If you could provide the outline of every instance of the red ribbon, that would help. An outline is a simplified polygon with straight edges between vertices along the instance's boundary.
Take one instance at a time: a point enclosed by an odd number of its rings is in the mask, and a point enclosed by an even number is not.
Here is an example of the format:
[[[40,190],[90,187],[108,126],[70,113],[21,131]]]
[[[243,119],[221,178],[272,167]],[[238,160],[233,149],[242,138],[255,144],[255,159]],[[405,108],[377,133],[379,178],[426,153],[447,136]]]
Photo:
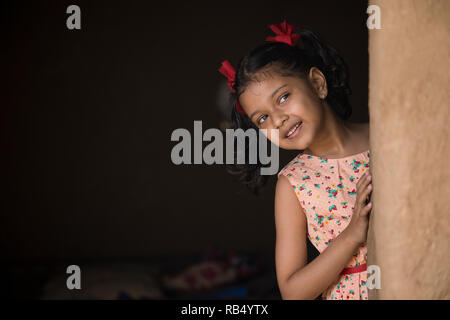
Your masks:
[[[228,60],[224,60],[226,61],[223,61],[221,67],[217,70],[221,73],[228,79],[227,83],[229,88],[232,93],[236,92],[235,88],[234,90],[235,80],[236,71],[234,68]],[[238,100],[236,98],[236,108],[239,113],[244,114],[245,114],[244,110],[240,107]]]
[[[286,22],[286,20],[285,20],[280,24],[273,24],[268,27],[277,35],[275,36],[268,36],[265,41],[280,42],[285,43],[291,46],[295,46],[300,38],[300,35],[292,32],[299,27],[292,25],[291,25]]]
[[[295,46],[301,35],[293,33],[294,30],[298,28],[298,27],[287,23],[285,19],[282,23],[278,24],[273,24],[268,27],[277,35],[275,36],[267,36],[266,41],[280,42],[285,43],[291,46]],[[228,79],[227,83],[229,88],[233,93],[237,91],[234,88],[236,71],[229,61],[223,61],[221,66],[218,70]],[[238,101],[236,98],[236,108],[239,113],[245,114],[244,110],[240,106]]]
[[[233,87],[235,83],[235,76],[236,72],[234,68],[228,60],[224,60],[226,61],[223,61],[221,66],[218,70],[228,79],[228,86],[233,94],[235,91],[235,89]]]
[[[366,263],[357,267],[345,268],[342,270],[341,275],[351,274],[356,273],[362,272],[367,270],[367,265]]]

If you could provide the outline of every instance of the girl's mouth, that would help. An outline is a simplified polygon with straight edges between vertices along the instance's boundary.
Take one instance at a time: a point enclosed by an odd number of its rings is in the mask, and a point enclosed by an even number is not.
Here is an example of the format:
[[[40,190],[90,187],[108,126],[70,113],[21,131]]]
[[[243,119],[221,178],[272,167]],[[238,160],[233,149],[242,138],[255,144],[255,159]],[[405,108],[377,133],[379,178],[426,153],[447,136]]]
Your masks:
[[[296,136],[302,127],[302,121],[301,121],[298,123],[292,128],[289,131],[286,135],[286,138],[291,139]]]

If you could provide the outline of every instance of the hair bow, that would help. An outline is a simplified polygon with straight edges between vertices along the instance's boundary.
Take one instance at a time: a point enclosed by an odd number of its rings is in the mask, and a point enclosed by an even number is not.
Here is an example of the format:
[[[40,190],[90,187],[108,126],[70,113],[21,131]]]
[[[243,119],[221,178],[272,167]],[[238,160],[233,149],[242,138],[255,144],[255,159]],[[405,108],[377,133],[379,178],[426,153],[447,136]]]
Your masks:
[[[231,92],[236,92],[235,88],[234,90],[235,80],[236,71],[234,68],[228,60],[224,60],[226,61],[223,61],[221,67],[217,70],[221,73],[228,79],[228,86]],[[238,99],[236,99],[236,108],[239,113],[244,114],[246,114],[245,113],[239,104]]]
[[[285,19],[281,24],[273,24],[268,27],[277,35],[275,36],[267,36],[266,41],[280,42],[285,43],[291,46],[295,46],[299,40],[300,36],[300,35],[292,32],[299,27],[296,27],[298,26],[288,24]]]

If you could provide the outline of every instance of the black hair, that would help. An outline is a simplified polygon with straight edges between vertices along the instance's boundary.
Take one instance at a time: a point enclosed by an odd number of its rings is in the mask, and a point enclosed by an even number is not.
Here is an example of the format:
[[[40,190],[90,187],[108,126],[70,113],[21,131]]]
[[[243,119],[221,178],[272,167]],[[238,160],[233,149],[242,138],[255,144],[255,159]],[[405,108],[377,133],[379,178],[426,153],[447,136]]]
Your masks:
[[[331,109],[342,119],[346,120],[351,116],[352,110],[348,96],[352,93],[349,84],[349,75],[346,63],[336,50],[319,38],[316,34],[304,28],[300,33],[299,45],[291,46],[285,43],[275,42],[267,42],[257,47],[240,60],[236,73],[234,88],[236,92],[233,95],[233,104],[231,117],[232,129],[240,128],[244,130],[251,128],[258,130],[257,126],[253,124],[247,115],[241,114],[236,110],[235,101],[251,81],[255,81],[257,73],[266,67],[271,66],[282,76],[297,76],[305,78],[311,67],[317,67],[324,75],[326,79],[328,92],[326,100]],[[264,166],[259,162],[255,164],[235,164],[227,166],[228,172],[238,177],[253,193],[258,194],[259,189],[265,185],[270,176],[260,174],[260,168]],[[248,153],[248,143],[245,147],[246,158]]]

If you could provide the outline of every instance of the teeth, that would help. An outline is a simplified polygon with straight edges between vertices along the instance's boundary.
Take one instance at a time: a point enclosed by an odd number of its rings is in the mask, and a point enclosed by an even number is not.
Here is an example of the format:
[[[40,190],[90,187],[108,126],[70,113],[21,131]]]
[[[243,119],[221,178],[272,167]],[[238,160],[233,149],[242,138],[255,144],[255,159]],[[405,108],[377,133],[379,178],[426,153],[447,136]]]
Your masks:
[[[288,137],[300,126],[302,122],[299,122],[296,126],[291,129],[286,136]]]

